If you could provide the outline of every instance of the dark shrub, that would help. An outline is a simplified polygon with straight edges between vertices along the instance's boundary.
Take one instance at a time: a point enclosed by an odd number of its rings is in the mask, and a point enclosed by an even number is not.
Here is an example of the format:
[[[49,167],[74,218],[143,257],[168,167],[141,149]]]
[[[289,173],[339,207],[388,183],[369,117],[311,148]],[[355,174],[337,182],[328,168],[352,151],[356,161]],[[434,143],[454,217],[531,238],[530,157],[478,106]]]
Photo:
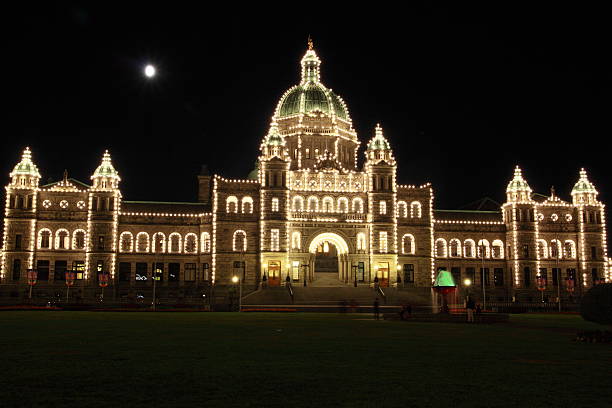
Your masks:
[[[597,285],[590,289],[582,298],[580,310],[582,316],[585,320],[608,325],[612,325],[612,283],[606,283]]]

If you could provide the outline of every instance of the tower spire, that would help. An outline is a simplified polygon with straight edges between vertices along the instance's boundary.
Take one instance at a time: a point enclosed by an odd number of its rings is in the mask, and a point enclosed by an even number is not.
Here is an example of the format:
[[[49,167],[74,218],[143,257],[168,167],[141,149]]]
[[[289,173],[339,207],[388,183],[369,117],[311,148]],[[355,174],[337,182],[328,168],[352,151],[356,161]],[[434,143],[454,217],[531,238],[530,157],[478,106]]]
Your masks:
[[[310,35],[308,37],[308,50],[314,50],[314,46],[313,41]]]

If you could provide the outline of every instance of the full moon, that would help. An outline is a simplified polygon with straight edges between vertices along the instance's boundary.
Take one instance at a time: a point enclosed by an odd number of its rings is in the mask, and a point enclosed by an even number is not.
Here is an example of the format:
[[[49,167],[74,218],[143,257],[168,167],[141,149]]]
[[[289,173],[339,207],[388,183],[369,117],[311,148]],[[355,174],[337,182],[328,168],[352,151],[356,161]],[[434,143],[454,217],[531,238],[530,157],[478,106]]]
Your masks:
[[[156,71],[155,67],[149,64],[149,65],[146,66],[144,70],[144,73],[146,77],[151,78],[156,75]]]

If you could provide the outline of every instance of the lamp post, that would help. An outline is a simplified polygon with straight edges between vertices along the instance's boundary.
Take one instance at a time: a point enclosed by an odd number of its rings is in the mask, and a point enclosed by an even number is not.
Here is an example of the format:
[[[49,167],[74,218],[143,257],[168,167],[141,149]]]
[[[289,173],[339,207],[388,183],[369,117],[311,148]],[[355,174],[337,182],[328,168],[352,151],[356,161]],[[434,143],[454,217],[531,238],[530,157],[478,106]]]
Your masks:
[[[401,270],[401,266],[402,265],[398,264],[396,270],[397,268],[396,281],[396,288],[399,288],[399,285],[401,282],[403,286],[403,279],[402,279],[400,274]]]
[[[472,283],[471,279],[467,278],[463,280],[463,282],[466,289],[466,295],[465,293],[466,301],[470,294],[470,287]]]
[[[306,287],[307,287],[308,272],[309,268],[309,264],[304,264],[300,265],[304,268],[303,278],[304,281],[303,286]]]
[[[481,280],[483,295],[483,310],[486,310],[486,295],[485,274],[485,263],[484,261],[485,257],[485,253],[484,236],[483,236],[480,247],[481,256],[482,260],[481,276]]]
[[[239,305],[238,312],[241,312],[241,307],[242,289],[242,280],[241,278],[237,276],[233,276],[232,278],[232,282],[235,284],[238,283],[239,285]]]

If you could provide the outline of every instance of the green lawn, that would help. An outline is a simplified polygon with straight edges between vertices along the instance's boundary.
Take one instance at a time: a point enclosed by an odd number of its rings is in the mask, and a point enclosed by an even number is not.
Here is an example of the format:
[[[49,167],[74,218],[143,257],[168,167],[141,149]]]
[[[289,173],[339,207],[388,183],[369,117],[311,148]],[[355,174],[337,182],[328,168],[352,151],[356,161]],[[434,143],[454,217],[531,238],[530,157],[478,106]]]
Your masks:
[[[513,315],[507,324],[485,325],[422,323],[370,320],[369,315],[230,313],[6,312],[0,312],[0,407],[51,407],[190,407],[233,406],[286,407],[346,406],[351,407],[463,406],[468,407],[612,407],[612,345],[572,343],[576,330],[606,328],[586,322],[576,315]]]

